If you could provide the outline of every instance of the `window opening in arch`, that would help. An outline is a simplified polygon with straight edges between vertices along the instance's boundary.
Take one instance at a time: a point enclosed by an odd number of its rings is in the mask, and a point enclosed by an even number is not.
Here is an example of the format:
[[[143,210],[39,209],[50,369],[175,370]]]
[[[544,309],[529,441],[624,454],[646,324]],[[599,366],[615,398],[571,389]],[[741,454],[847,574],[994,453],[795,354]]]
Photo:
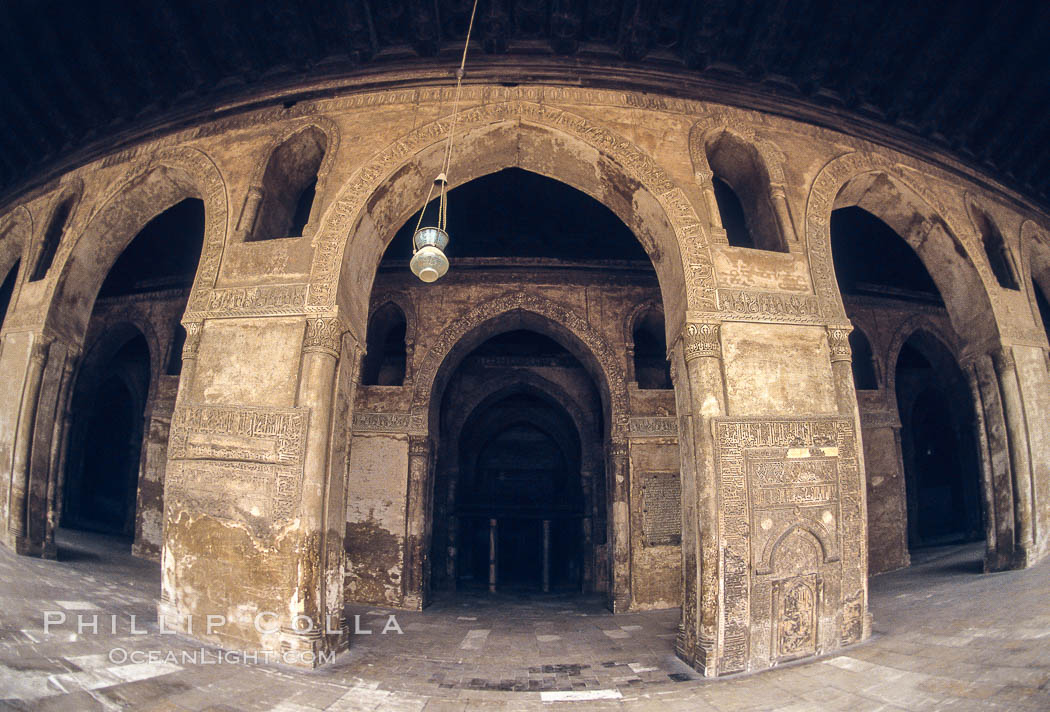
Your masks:
[[[16,260],[0,286],[0,326],[2,326],[11,302],[18,273],[20,266],[20,260]]]
[[[748,228],[743,207],[739,197],[727,182],[716,176],[713,180],[714,191],[721,221],[730,245],[735,247],[756,248],[755,242]]]
[[[375,312],[370,321],[368,329],[366,354],[362,362],[361,381],[363,385],[388,386],[402,386],[405,380],[407,364],[407,347],[406,340],[407,324],[404,314],[396,304],[388,303]]]
[[[858,329],[854,329],[849,336],[849,341],[852,353],[852,369],[854,382],[856,390],[877,390],[879,387],[871,345],[865,334]]]
[[[671,389],[671,384],[669,363],[666,357],[666,343],[663,317],[658,311],[648,311],[637,319],[634,326],[632,336],[634,347],[634,369],[635,379],[640,389]]]
[[[983,247],[993,272],[1000,286],[1007,289],[1019,290],[1019,285],[1011,256],[1001,233],[993,221],[980,209],[975,208],[974,213],[977,225],[981,234]]]
[[[72,210],[74,200],[74,196],[67,196],[57,207],[48,225],[37,261],[29,280],[31,282],[39,281],[45,277],[52,264]]]
[[[719,214],[730,245],[779,252],[787,252],[786,242],[770,199],[771,186],[768,173],[755,147],[730,133],[724,132],[705,146],[706,156],[713,175],[712,181]]]
[[[246,237],[247,242],[279,238],[301,236],[310,219],[317,188],[319,174],[327,149],[327,137],[320,129],[310,127],[292,136],[273,151],[267,163],[262,180],[262,203],[252,231]]]

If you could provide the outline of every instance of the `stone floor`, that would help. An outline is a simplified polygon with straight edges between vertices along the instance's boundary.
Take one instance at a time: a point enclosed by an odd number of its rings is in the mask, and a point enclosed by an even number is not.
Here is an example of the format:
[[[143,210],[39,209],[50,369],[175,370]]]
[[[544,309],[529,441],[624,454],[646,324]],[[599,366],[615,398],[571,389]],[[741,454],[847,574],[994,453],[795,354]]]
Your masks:
[[[449,710],[480,709],[829,710],[1050,709],[1050,561],[1024,572],[980,575],[980,545],[921,551],[910,569],[874,578],[870,589],[876,636],[869,642],[820,661],[782,667],[755,675],[720,681],[702,680],[671,654],[677,610],[610,616],[596,599],[475,595],[441,598],[422,615],[354,606],[358,631],[350,651],[325,668],[311,671],[218,658],[219,652],[158,631],[153,608],[159,587],[156,565],[129,557],[126,546],[92,534],[61,532],[59,562],[20,558],[0,549],[0,708],[43,710],[145,709],[150,710]],[[98,632],[77,629],[77,615],[87,622],[99,615]],[[44,616],[55,622],[45,634]]]

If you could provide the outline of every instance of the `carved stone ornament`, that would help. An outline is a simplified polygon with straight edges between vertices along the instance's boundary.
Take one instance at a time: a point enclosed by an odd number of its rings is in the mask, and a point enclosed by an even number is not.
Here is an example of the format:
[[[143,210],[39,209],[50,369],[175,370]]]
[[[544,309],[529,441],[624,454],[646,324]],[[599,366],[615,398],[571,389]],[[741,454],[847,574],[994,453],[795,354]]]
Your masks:
[[[831,357],[831,362],[842,361],[852,361],[852,356],[849,341],[850,328],[828,327],[828,340]]]
[[[203,324],[203,322],[190,322],[183,325],[186,331],[186,338],[184,343],[182,356],[183,360],[195,359],[198,353]]]
[[[688,323],[685,328],[684,337],[685,357],[687,361],[702,357],[721,357],[720,330],[721,323]]]
[[[338,317],[307,318],[303,346],[303,351],[323,351],[338,356],[340,351],[342,337],[346,329]]]

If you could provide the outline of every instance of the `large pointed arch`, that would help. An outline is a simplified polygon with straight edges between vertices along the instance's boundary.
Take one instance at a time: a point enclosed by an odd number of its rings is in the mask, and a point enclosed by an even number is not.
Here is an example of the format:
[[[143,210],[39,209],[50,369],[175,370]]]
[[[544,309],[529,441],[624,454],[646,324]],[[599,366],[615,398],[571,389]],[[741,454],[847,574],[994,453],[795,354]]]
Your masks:
[[[833,159],[819,173],[810,192],[806,215],[806,237],[812,277],[827,320],[846,321],[845,310],[838,288],[831,255],[830,219],[833,209],[850,206],[860,206],[887,224],[915,250],[944,299],[951,323],[972,349],[985,350],[998,342],[999,330],[995,297],[988,287],[996,283],[986,260],[974,257],[979,253],[972,230],[956,224],[953,216],[922,186],[902,176],[895,163],[879,154],[856,152]]]
[[[563,182],[598,200],[620,217],[641,242],[655,266],[663,295],[669,337],[679,334],[687,310],[708,311],[714,310],[714,281],[707,236],[689,199],[662,168],[630,141],[582,117],[551,107],[523,101],[483,105],[463,112],[459,120],[451,181],[452,187],[511,166],[522,168]],[[318,232],[307,305],[312,310],[339,309],[353,331],[362,335],[373,277],[387,243],[408,217],[418,210],[432,180],[440,169],[449,117],[422,126],[391,144],[356,172],[329,207]]]
[[[195,149],[177,148],[158,152],[130,178],[100,202],[83,232],[78,236],[62,266],[53,297],[50,301],[47,326],[76,344],[83,338],[96,296],[109,270],[123,251],[150,220],[186,198],[202,199],[205,209],[205,232],[203,246],[186,312],[201,308],[207,300],[207,293],[215,284],[225,242],[228,222],[228,202],[225,184],[215,164],[203,153]]]

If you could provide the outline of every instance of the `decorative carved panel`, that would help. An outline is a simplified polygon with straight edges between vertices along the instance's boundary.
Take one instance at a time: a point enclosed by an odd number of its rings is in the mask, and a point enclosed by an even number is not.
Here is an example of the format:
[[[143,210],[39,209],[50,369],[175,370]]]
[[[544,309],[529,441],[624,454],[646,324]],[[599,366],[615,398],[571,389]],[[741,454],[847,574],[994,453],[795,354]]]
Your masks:
[[[724,582],[721,616],[723,640],[718,674],[766,668],[780,659],[817,654],[862,637],[866,568],[863,550],[866,535],[856,436],[852,419],[834,416],[813,416],[799,419],[716,418],[714,424],[719,484],[720,557]]]
[[[425,418],[422,413],[393,413],[359,412],[353,414],[353,423],[352,428],[355,433],[362,432],[375,432],[425,434],[426,430]]]
[[[678,437],[678,424],[677,417],[651,416],[649,417],[631,417],[629,423],[629,433],[631,437]]]
[[[280,523],[294,518],[301,496],[308,413],[307,409],[287,409],[190,405],[177,408],[173,415],[168,449],[169,461],[165,481],[165,499],[188,510],[235,521],[247,521],[253,525]]]
[[[678,472],[656,472],[643,474],[641,480],[642,524],[643,544],[647,546],[680,545],[682,528],[681,511],[682,505],[680,476]]]

